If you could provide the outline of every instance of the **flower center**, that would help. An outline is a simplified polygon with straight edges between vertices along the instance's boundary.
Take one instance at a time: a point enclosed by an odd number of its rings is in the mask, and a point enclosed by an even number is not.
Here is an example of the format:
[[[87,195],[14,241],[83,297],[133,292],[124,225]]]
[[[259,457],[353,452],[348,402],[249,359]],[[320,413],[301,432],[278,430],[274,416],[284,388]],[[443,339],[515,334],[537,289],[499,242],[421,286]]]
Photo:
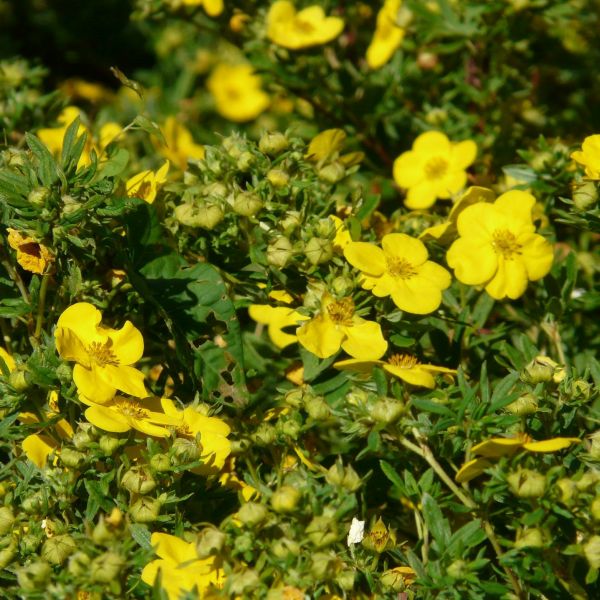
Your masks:
[[[102,367],[109,365],[118,366],[119,364],[116,356],[111,349],[112,342],[109,338],[105,343],[93,342],[89,345],[87,350],[90,357],[98,366]]]
[[[302,33],[307,34],[314,33],[315,29],[314,25],[310,22],[297,17],[296,18],[294,24],[296,30]]]
[[[125,416],[139,420],[148,419],[148,412],[140,406],[139,402],[125,399],[115,401],[115,406],[120,413]]]
[[[425,165],[424,169],[427,179],[440,179],[446,175],[448,168],[448,161],[441,157],[434,157],[429,159]]]
[[[351,298],[345,298],[333,302],[326,307],[331,320],[338,324],[347,325],[351,324],[354,311],[354,304]]]
[[[408,279],[416,275],[417,271],[411,263],[404,258],[387,256],[386,258],[387,270],[391,276],[403,279]]]
[[[193,437],[193,434],[191,429],[187,423],[182,423],[184,424],[178,425],[175,429],[178,436],[179,437]]]
[[[493,236],[492,245],[496,254],[501,255],[507,260],[511,260],[517,255],[521,255],[521,246],[518,242],[516,236],[510,231],[506,229],[502,229],[500,230],[495,230]]]
[[[394,354],[389,358],[388,363],[393,366],[408,369],[412,368],[419,364],[417,358],[411,355],[407,354]]]

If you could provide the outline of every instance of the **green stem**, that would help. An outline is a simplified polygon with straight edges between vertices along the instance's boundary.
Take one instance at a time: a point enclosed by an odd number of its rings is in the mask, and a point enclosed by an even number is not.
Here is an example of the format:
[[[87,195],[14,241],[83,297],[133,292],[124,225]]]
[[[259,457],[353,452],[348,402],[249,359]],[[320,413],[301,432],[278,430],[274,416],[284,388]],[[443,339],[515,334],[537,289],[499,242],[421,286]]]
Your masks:
[[[50,275],[46,273],[42,277],[42,282],[40,288],[39,294],[37,316],[36,325],[34,333],[34,339],[39,340],[40,335],[42,330],[45,307],[47,291]]]

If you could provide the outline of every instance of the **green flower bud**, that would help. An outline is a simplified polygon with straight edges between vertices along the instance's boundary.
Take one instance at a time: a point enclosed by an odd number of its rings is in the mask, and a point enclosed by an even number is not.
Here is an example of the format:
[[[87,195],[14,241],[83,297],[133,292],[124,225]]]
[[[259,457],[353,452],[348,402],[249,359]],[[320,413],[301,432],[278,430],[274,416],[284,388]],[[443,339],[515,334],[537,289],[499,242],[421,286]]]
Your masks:
[[[281,539],[274,540],[271,545],[271,551],[274,556],[281,559],[287,559],[292,556],[298,556],[301,551],[301,546],[296,541],[286,538],[279,538]]]
[[[336,519],[323,515],[314,517],[305,529],[306,536],[313,545],[317,548],[323,548],[336,542],[340,536]]]
[[[427,111],[425,115],[425,121],[431,125],[437,126],[441,126],[448,118],[448,112],[444,109],[437,107],[435,107]]]
[[[176,207],[174,213],[175,218],[183,225],[191,227],[200,227],[207,230],[212,230],[224,219],[224,210],[217,204],[212,204],[208,203],[196,204],[185,203]]]
[[[52,571],[50,566],[47,562],[41,561],[36,561],[26,566],[18,568],[16,572],[18,585],[22,592],[32,592],[45,586],[50,577]]]
[[[3,505],[0,509],[0,536],[7,534],[11,531],[15,522],[15,517],[13,512],[11,508]]]
[[[331,241],[325,238],[313,237],[308,241],[304,247],[304,252],[306,257],[311,264],[315,266],[330,261],[333,255],[333,246]]]
[[[585,472],[582,476],[576,483],[577,487],[579,491],[586,491],[593,486],[595,486],[600,480],[600,473],[594,470]]]
[[[133,467],[123,474],[120,483],[121,487],[126,489],[133,494],[139,494],[143,495],[148,493],[155,489],[156,483],[148,467],[144,466],[136,466],[138,467]]]
[[[545,494],[547,482],[545,475],[529,469],[520,469],[507,475],[507,481],[512,492],[517,496],[521,498],[535,498],[540,497]]]
[[[340,587],[342,589],[346,591],[351,591],[354,589],[355,581],[356,571],[347,569],[340,572],[336,577],[335,581]]]
[[[559,501],[567,506],[572,506],[576,503],[578,491],[576,483],[572,480],[568,478],[563,478],[555,482],[559,492]]]
[[[521,379],[526,383],[532,384],[552,382],[559,383],[563,380],[566,374],[565,368],[559,365],[547,356],[536,356],[525,368],[521,375]]]
[[[258,585],[260,580],[257,572],[251,569],[244,569],[227,577],[228,584],[228,590],[231,597],[238,595],[244,597],[257,597],[250,593],[251,590]]]
[[[588,439],[590,443],[589,452],[592,457],[596,459],[600,459],[600,430],[590,435]]]
[[[245,191],[236,195],[233,205],[233,209],[237,214],[248,217],[253,216],[259,212],[263,206],[263,203],[260,197],[256,193]]]
[[[242,438],[243,439],[233,440],[231,442],[230,452],[232,456],[238,456],[242,455],[246,453],[250,447],[251,443],[248,439]]]
[[[371,411],[371,417],[376,422],[384,424],[390,424],[394,422],[399,418],[405,408],[401,402],[388,398],[382,398],[373,404]]]
[[[590,506],[590,512],[592,516],[592,518],[596,521],[600,521],[600,496],[596,496],[592,502]]]
[[[542,548],[545,544],[545,536],[543,531],[538,528],[526,528],[528,529],[518,530],[516,539],[514,543],[514,547],[519,549],[524,548]]]
[[[237,160],[237,164],[236,165],[239,171],[244,172],[249,171],[256,161],[256,157],[250,152],[246,151],[242,152]]]
[[[414,12],[405,6],[401,6],[396,15],[396,25],[402,28],[406,28],[412,23],[414,16]]]
[[[94,559],[91,564],[89,573],[91,581],[95,583],[110,583],[119,576],[125,565],[125,559],[117,553],[111,551],[107,551]]]
[[[403,592],[412,584],[416,576],[414,571],[409,567],[400,566],[386,571],[381,575],[380,582],[386,587],[388,587],[397,592]]]
[[[459,580],[463,579],[468,576],[470,571],[468,567],[468,563],[461,559],[457,559],[450,564],[447,568],[447,574],[454,579]]]
[[[334,295],[339,297],[343,297],[351,295],[354,289],[354,282],[351,277],[343,276],[336,276],[331,282],[331,289]]]
[[[122,443],[121,439],[117,437],[110,435],[106,434],[101,436],[98,442],[100,449],[105,456],[110,456],[114,454],[121,445]]]
[[[299,227],[302,223],[302,219],[301,215],[299,211],[287,211],[284,215],[279,224],[282,230],[286,236],[291,235],[295,229]]]
[[[302,497],[302,492],[294,487],[287,485],[283,485],[272,494],[270,501],[272,507],[275,512],[284,514],[294,512],[297,508]]]
[[[277,268],[282,269],[288,264],[294,253],[292,244],[287,237],[280,236],[270,243],[267,248],[267,260],[268,264]]]
[[[288,173],[281,169],[276,168],[268,171],[266,175],[268,181],[277,189],[285,187],[289,182],[290,177]]]
[[[343,164],[336,161],[331,163],[324,166],[318,170],[318,176],[321,180],[333,185],[338,182],[344,178],[346,174],[346,170]]]
[[[295,440],[299,437],[302,427],[301,423],[292,418],[282,418],[277,423],[277,430],[280,434],[293,440]]]
[[[513,402],[505,407],[505,410],[510,413],[519,416],[524,416],[535,413],[538,408],[538,401],[535,395],[530,393],[525,393]]]
[[[396,535],[394,531],[386,527],[381,518],[379,518],[370,531],[364,537],[362,541],[363,546],[378,553],[393,549],[396,545]]]
[[[60,455],[60,459],[62,463],[67,467],[75,469],[79,469],[86,461],[86,455],[76,450],[67,447],[61,449]]]
[[[255,432],[251,436],[251,440],[257,445],[262,447],[266,447],[270,445],[275,441],[276,437],[276,431],[274,426],[269,423],[261,423],[257,428]]]
[[[589,181],[575,187],[572,194],[572,199],[577,209],[581,211],[588,210],[596,204],[598,200],[598,190],[595,183],[593,181]]]
[[[247,532],[240,535],[237,535],[234,540],[234,552],[242,554],[251,551],[255,548],[255,539],[253,533]]]
[[[56,369],[56,374],[60,382],[64,384],[69,384],[73,381],[72,368],[68,363],[61,363]]]
[[[308,392],[306,386],[301,386],[288,391],[284,396],[284,400],[285,404],[294,408],[299,408],[302,404],[302,403],[311,399],[314,397],[310,392]]]
[[[56,535],[46,540],[43,544],[41,554],[43,559],[49,562],[49,563],[59,565],[65,562],[68,557],[76,550],[77,546],[75,541],[69,534],[63,534],[61,535]]]
[[[134,521],[138,523],[149,523],[154,522],[158,519],[162,507],[162,503],[160,500],[142,496],[135,501],[130,507],[129,514]]]
[[[196,548],[199,559],[205,559],[218,554],[223,548],[227,539],[226,534],[214,527],[205,527],[198,535],[196,542]]]
[[[77,450],[85,450],[89,448],[91,444],[95,442],[93,438],[87,430],[79,430],[74,433],[71,441]]]
[[[69,557],[68,568],[69,573],[75,577],[86,576],[89,574],[89,567],[91,560],[88,555],[81,551],[77,551]]]
[[[265,132],[261,137],[258,144],[259,150],[265,154],[272,156],[276,156],[288,148],[289,143],[285,135],[279,132]]]
[[[311,418],[316,421],[323,421],[329,418],[331,414],[331,409],[323,397],[320,396],[316,397],[311,397],[306,400],[304,406],[306,411]]]
[[[43,207],[46,203],[49,197],[51,192],[48,188],[44,187],[37,187],[32,190],[28,195],[28,202],[35,206],[39,207]]]
[[[201,448],[195,439],[181,438],[176,438],[173,443],[172,450],[179,463],[185,464],[199,460],[201,453]]]
[[[40,492],[37,492],[32,494],[25,497],[22,502],[22,507],[25,512],[29,514],[38,514],[42,512],[46,512],[46,501],[44,497]]]
[[[254,502],[245,502],[238,511],[238,519],[245,525],[252,527],[258,525],[266,519],[268,515],[268,509],[262,504]]]
[[[37,552],[42,542],[41,534],[31,533],[26,533],[20,540],[20,549],[23,554],[32,554]]]
[[[77,199],[72,196],[64,194],[61,198],[62,204],[63,204],[62,208],[62,212],[63,216],[67,216],[67,217],[77,211],[81,208],[81,203]]]
[[[310,572],[314,580],[321,582],[332,578],[335,573],[335,561],[333,556],[322,552],[315,552],[311,558],[311,563]]]
[[[152,456],[150,462],[150,466],[155,472],[162,473],[170,471],[172,466],[171,461],[168,455],[161,453]]]
[[[593,389],[590,383],[583,379],[576,379],[571,382],[569,391],[571,396],[572,400],[586,401],[590,399]]]
[[[14,390],[18,392],[23,392],[27,390],[31,385],[30,381],[30,377],[26,370],[18,368],[11,372],[9,376],[9,383]]]
[[[595,535],[590,537],[587,542],[583,545],[583,549],[584,555],[589,564],[592,569],[600,569],[600,535]]]
[[[15,540],[11,540],[8,546],[5,547],[0,550],[0,571],[3,570],[12,563],[17,553],[17,544]]]
[[[345,467],[340,460],[339,460],[330,467],[325,476],[326,480],[329,484],[342,487],[350,492],[356,491],[361,486],[361,479],[354,469],[350,466]]]
[[[98,522],[94,528],[92,534],[92,538],[95,543],[99,545],[109,544],[115,541],[119,536],[120,530],[119,532],[118,527],[112,524],[102,515],[101,515]]]

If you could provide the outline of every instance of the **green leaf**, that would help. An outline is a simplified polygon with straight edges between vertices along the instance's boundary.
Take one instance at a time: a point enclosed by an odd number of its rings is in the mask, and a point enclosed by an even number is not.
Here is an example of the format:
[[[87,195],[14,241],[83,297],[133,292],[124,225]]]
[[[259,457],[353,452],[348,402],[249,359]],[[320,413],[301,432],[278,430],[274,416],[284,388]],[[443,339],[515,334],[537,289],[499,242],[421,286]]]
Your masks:
[[[145,550],[152,550],[151,537],[151,533],[147,526],[145,525],[134,523],[129,526],[129,530],[133,539]]]
[[[27,144],[39,163],[39,172],[38,172],[40,181],[44,186],[49,187],[57,181],[59,177],[56,164],[52,155],[46,146],[34,135],[27,133],[25,135]]]
[[[465,550],[476,546],[480,544],[487,538],[480,519],[475,519],[462,527],[452,535],[447,550],[451,556],[462,556]]]
[[[430,494],[424,492],[422,499],[422,509],[425,522],[433,537],[439,545],[440,553],[444,553],[450,541],[451,531],[448,522],[443,516],[443,514],[436,501]]]
[[[401,477],[400,476],[389,463],[381,459],[379,462],[381,469],[384,474],[393,485],[403,491],[405,487]]]

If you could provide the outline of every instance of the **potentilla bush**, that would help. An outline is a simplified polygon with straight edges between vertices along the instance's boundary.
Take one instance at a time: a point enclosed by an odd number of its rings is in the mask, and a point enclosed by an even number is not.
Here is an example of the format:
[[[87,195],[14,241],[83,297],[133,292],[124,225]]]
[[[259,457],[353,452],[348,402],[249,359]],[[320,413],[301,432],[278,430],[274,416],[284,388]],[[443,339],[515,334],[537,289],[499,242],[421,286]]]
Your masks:
[[[85,78],[4,48],[17,43],[22,8],[0,2],[7,35],[0,45],[0,332],[0,586],[2,598],[109,599],[265,598],[269,600],[367,598],[596,598],[600,592],[600,483],[598,269],[600,153],[598,3],[522,0],[348,3],[299,1],[137,0],[118,64],[105,64],[101,48],[78,46],[64,56],[91,69]],[[57,49],[87,30],[91,16],[87,10],[36,4],[30,26],[43,37],[53,22]],[[143,68],[129,68],[134,41],[145,38],[151,62]],[[117,24],[122,8],[105,5]]]

